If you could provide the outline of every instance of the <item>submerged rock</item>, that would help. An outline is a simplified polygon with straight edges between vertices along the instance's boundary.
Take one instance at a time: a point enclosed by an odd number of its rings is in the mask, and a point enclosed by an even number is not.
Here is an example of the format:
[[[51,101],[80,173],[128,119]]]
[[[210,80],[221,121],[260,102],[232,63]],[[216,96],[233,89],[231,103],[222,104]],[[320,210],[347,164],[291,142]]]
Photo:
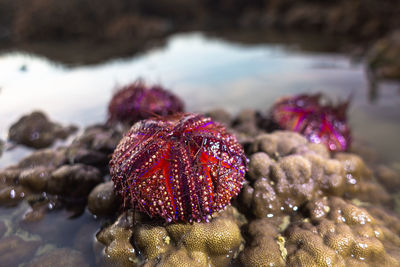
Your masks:
[[[367,57],[369,69],[371,70],[375,77],[379,78],[394,79],[400,79],[400,31],[396,31],[391,34],[383,38],[376,42],[369,52]]]
[[[63,127],[59,124],[49,121],[46,115],[40,111],[36,111],[24,116],[11,126],[9,130],[9,139],[19,144],[22,144],[34,148],[44,148],[49,146],[53,144],[56,139],[64,139],[77,130],[76,126]]]
[[[34,258],[31,262],[24,266],[31,267],[56,266],[75,267],[79,266],[80,267],[89,267],[89,265],[82,254],[78,251],[67,248],[57,248]]]
[[[32,258],[39,246],[40,246],[41,242],[36,240],[30,241],[26,241],[19,237],[15,235],[0,239],[0,266],[17,266],[22,263]]]
[[[4,141],[0,139],[0,156],[1,158],[4,148]]]

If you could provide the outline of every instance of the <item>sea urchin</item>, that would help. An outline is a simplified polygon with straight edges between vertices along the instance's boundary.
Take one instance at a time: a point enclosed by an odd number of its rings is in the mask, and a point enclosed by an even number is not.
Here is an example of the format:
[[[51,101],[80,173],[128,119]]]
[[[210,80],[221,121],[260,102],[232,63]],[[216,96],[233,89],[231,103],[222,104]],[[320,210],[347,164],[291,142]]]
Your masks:
[[[336,105],[332,104],[330,100],[319,94],[309,95],[304,94],[295,96],[282,98],[276,101],[271,111],[271,116],[273,121],[278,124],[280,128],[298,132],[302,134],[312,142],[325,144],[328,149],[332,151],[344,151],[349,148],[351,141],[350,129],[347,123],[347,118],[346,114],[349,103],[349,100]]]
[[[181,99],[172,93],[164,89],[160,86],[154,86],[148,87],[140,80],[119,89],[113,96],[108,107],[108,122],[117,122],[132,123],[157,115],[165,116],[174,114],[183,111],[184,105]]]
[[[116,192],[123,200],[124,207],[133,207],[152,216],[159,216],[168,221],[182,221],[186,222],[201,221],[206,221],[213,212],[223,209],[240,190],[244,181],[247,161],[242,148],[234,136],[226,132],[224,127],[210,119],[197,114],[189,114],[185,113],[164,117],[142,120],[134,125],[123,138],[115,150],[110,163],[110,171]]]

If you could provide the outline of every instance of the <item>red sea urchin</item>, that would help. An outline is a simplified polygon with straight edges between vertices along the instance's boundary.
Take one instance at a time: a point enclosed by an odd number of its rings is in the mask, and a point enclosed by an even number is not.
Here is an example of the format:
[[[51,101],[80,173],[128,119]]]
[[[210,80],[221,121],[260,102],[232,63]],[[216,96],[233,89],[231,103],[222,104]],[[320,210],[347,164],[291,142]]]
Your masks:
[[[239,193],[243,183],[247,164],[243,149],[234,136],[226,132],[224,127],[210,119],[197,114],[178,114],[166,117],[154,118],[141,121],[135,124],[123,138],[115,150],[110,163],[110,171],[116,192],[123,199],[124,207],[135,207],[151,216],[160,216],[167,221],[182,221],[186,222],[201,221],[207,221],[211,213],[222,209],[228,205],[231,199]]]
[[[174,114],[183,111],[184,105],[182,101],[175,95],[159,86],[146,87],[144,83],[140,81],[137,81],[120,89],[114,94],[108,106],[109,122],[121,122],[132,123],[157,115],[165,116]]]
[[[304,94],[291,97],[282,98],[277,101],[272,108],[271,112],[272,120],[284,129],[298,132],[304,135],[312,142],[325,144],[330,151],[346,151],[350,145],[351,139],[350,130],[347,123],[346,114],[349,102],[348,101],[335,105],[329,103],[321,104],[322,94],[308,95]]]

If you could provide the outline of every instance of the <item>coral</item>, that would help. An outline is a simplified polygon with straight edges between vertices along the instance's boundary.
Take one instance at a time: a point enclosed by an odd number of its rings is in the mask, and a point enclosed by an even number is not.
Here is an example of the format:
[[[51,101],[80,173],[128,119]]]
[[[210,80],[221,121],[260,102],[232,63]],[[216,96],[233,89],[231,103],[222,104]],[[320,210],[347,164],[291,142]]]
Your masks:
[[[170,224],[166,226],[146,224],[139,226],[134,234],[134,240],[141,253],[143,253],[148,266],[154,266],[158,261],[161,266],[189,266],[189,264],[194,264],[194,266],[227,266],[237,255],[243,242],[239,228],[244,222],[234,207],[229,207],[215,216],[210,222],[195,223],[191,224],[185,223]]]
[[[308,201],[323,196],[344,196],[358,198],[363,201],[386,204],[390,204],[391,198],[383,188],[372,179],[371,172],[365,165],[361,158],[353,154],[341,153],[336,154],[332,159],[324,146],[308,142],[305,138],[296,133],[278,131],[271,134],[264,134],[257,136],[250,150],[257,153],[250,155],[250,169],[248,175],[252,182],[245,185],[240,198],[242,204],[258,218],[295,212]]]
[[[287,238],[286,245],[288,254],[287,259],[287,264],[291,266],[400,266],[400,256],[399,252],[400,238],[398,237],[392,238],[393,233],[385,227],[383,222],[375,219],[364,209],[349,203],[339,198],[333,197],[328,199],[325,211],[322,216],[316,217],[310,222],[306,220],[302,222],[294,223],[287,229],[286,234]],[[307,212],[314,213],[314,209],[311,209]]]
[[[100,266],[134,266],[139,260],[135,254],[135,250],[130,242],[131,237],[133,232],[133,220],[133,214],[126,212],[119,216],[119,217],[115,223],[99,232],[96,236],[97,243],[96,241],[94,245],[94,250],[101,253],[96,253],[97,259],[97,264]]]
[[[269,219],[265,218],[263,219],[255,220],[250,223],[247,228],[248,228],[247,233],[249,237],[249,242],[244,249],[240,255],[240,260],[243,266],[258,266],[274,266],[281,267],[286,266],[285,263],[284,252],[280,248],[277,241],[280,236],[277,227],[271,223]]]
[[[45,114],[39,111],[35,111],[28,115],[26,115],[19,119],[19,121],[15,123],[10,127],[9,132],[9,139],[14,142],[35,148],[44,148],[49,146],[54,143],[55,139],[64,139],[68,137],[71,133],[75,132],[77,128],[75,126],[63,127],[60,125],[49,121]]]
[[[347,101],[336,105],[329,103],[322,104],[323,98],[322,94],[308,95],[304,94],[290,97],[285,97],[280,99],[275,102],[271,110],[271,118],[283,129],[299,132],[308,138],[311,142],[324,144],[332,151],[344,151],[349,148],[351,140],[350,130],[347,124],[346,112],[349,102]]]
[[[230,203],[231,198],[237,195],[241,189],[246,168],[246,159],[242,148],[234,136],[226,132],[224,127],[208,118],[194,114],[181,114],[168,117],[144,120],[135,124],[123,138],[117,147],[110,162],[110,172],[118,194],[123,199],[125,207],[134,207],[153,216],[159,216],[168,221],[196,221],[207,220],[212,213],[222,209]]]
[[[148,87],[140,81],[138,81],[121,88],[114,94],[108,106],[109,122],[123,122],[131,124],[140,120],[159,115],[164,116],[182,112],[184,108],[184,104],[178,97],[159,86]]]

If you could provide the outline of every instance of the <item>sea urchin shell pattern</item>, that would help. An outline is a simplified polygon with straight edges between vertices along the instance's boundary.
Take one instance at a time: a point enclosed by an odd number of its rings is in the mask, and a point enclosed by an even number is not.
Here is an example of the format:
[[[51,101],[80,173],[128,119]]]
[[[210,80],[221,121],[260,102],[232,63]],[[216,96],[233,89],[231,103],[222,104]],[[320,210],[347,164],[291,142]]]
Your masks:
[[[116,122],[116,121],[132,123],[157,115],[165,116],[184,111],[184,105],[181,99],[172,93],[164,89],[160,86],[153,86],[149,87],[139,80],[120,89],[113,95],[108,107],[109,119],[108,117],[109,122]]]
[[[350,100],[334,105],[328,99],[324,99],[324,95],[318,94],[311,95],[303,94],[295,96],[282,98],[276,101],[271,111],[272,119],[283,129],[299,132],[306,137],[312,142],[325,144],[330,151],[344,151],[349,148],[351,141],[350,129],[347,123],[346,113]],[[329,103],[321,104],[322,100],[328,100]]]
[[[243,149],[234,136],[226,132],[224,127],[210,119],[197,114],[178,114],[171,116],[144,120],[135,124],[123,138],[115,150],[110,163],[110,172],[115,185],[115,189],[124,201],[124,207],[133,207],[145,212],[152,217],[159,216],[168,221],[182,221],[186,222],[201,221],[206,221],[213,212],[223,209],[230,202],[231,198],[238,194],[243,184],[247,164]]]

